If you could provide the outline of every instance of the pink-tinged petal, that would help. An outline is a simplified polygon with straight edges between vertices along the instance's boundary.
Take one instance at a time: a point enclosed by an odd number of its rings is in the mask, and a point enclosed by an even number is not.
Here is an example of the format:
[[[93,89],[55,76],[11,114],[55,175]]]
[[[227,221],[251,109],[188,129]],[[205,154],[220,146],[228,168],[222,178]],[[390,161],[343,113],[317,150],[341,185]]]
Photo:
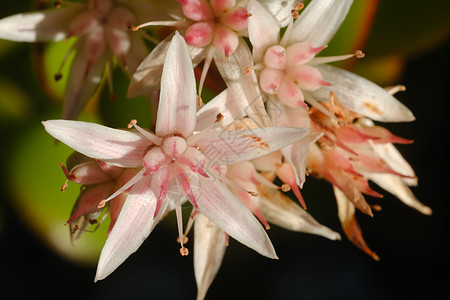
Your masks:
[[[315,54],[324,49],[324,46],[315,48],[308,42],[301,43],[297,43],[289,46],[286,50],[286,64],[289,66],[296,66],[305,64],[314,58]]]
[[[378,174],[372,173],[367,175],[369,179],[376,183],[378,185],[398,198],[405,204],[417,210],[423,214],[428,215],[432,215],[432,209],[429,207],[421,203],[415,196],[401,177],[395,175],[389,174]]]
[[[366,116],[374,120],[386,122],[398,122],[413,121],[415,118],[411,111],[394,97],[382,88],[366,79],[348,71],[324,64],[316,66],[326,81],[332,83],[333,86],[329,87],[325,86],[315,91],[309,92],[314,98],[320,101],[328,101],[330,92],[334,91],[340,102],[344,107],[359,114]]]
[[[107,45],[105,37],[105,32],[103,26],[98,26],[87,35],[84,40],[83,47],[84,53],[87,59],[87,64],[83,76],[85,79],[89,74],[90,70],[93,64],[98,61],[101,56],[104,56]]]
[[[212,42],[214,33],[214,28],[212,22],[198,22],[193,24],[186,29],[185,36],[186,43],[191,46],[196,47],[204,47],[208,45]]]
[[[138,35],[132,34],[128,35],[130,43],[129,51],[126,52],[126,66],[125,71],[131,76],[136,70],[139,65],[145,58],[149,53],[149,52],[142,39]]]
[[[155,133],[159,136],[165,136],[175,134],[180,134],[184,137],[190,136],[195,128],[197,107],[196,85],[193,68],[191,60],[186,43],[180,35],[176,33],[168,50],[164,65],[161,81],[161,86],[160,99],[157,116]]]
[[[119,60],[123,67],[127,68],[127,55],[131,47],[131,43],[129,33],[123,30],[116,28],[110,27],[112,28],[107,28],[106,32],[106,36],[108,41],[109,46],[112,51]]]
[[[112,200],[110,202],[109,209],[110,223],[108,228],[107,235],[109,235],[114,227],[116,223],[121,211],[124,204],[128,195],[127,193],[122,193],[116,197]]]
[[[226,249],[226,235],[224,231],[201,213],[199,213],[195,216],[194,231],[194,272],[198,290],[197,295],[197,299],[204,299],[208,289],[215,277],[221,265]]]
[[[259,77],[259,84],[261,88],[262,91],[269,94],[277,94],[279,91],[281,83],[285,75],[284,74],[281,70],[273,69],[269,68],[265,68],[260,72]]]
[[[164,201],[169,191],[170,182],[172,177],[172,168],[168,167],[161,168],[154,174],[152,176],[151,188],[155,195],[157,200],[156,207],[154,213],[154,217],[157,216]]]
[[[81,193],[77,201],[77,208],[70,218],[66,223],[69,223],[83,215],[88,214],[95,212],[99,210],[98,206],[99,202],[109,196],[113,190],[115,185],[116,184],[112,181],[107,182],[88,187]]]
[[[233,193],[260,221],[264,225],[266,229],[271,229],[268,223],[263,216],[260,210],[260,201],[259,196],[251,195],[246,191],[257,192],[257,186],[261,184],[256,180],[256,170],[250,161],[245,161],[229,166],[227,170],[226,177],[238,187],[243,189],[239,189],[235,187],[229,187]]]
[[[188,18],[195,21],[200,21],[211,20],[214,16],[214,15],[208,2],[209,1],[203,0],[176,0],[181,3],[184,15]]]
[[[263,186],[259,191],[260,195],[260,208],[265,218],[271,223],[292,231],[309,233],[319,235],[332,240],[340,240],[341,238],[340,234],[323,225],[319,224],[310,214],[303,209],[290,198],[278,190],[271,189]]]
[[[169,160],[163,152],[162,152],[160,147],[154,147],[145,154],[142,160],[142,164],[145,169],[146,169],[145,174],[146,175],[158,171],[161,167],[166,166],[169,162]]]
[[[105,164],[105,163],[98,161],[92,160],[87,162],[77,165],[70,170],[70,172],[66,169],[62,163],[60,164],[67,179],[73,182],[85,185],[90,185],[100,183],[111,180],[119,175],[123,170],[123,168]],[[99,166],[98,162],[102,163],[108,166],[106,170]]]
[[[318,89],[323,86],[331,86],[331,84],[323,80],[322,74],[316,68],[306,65],[298,67],[291,69],[290,74],[295,81],[302,90],[313,91]]]
[[[92,97],[99,86],[105,68],[107,57],[101,56],[98,60],[89,62],[88,58],[85,54],[85,51],[78,51],[73,61],[70,72],[66,88],[62,118],[65,119],[76,119],[82,111],[88,100]]]
[[[47,132],[76,151],[81,153],[89,157],[98,159],[116,166],[123,167],[137,167],[142,165],[142,159],[150,146],[150,142],[140,134],[135,132],[115,129],[93,123],[77,121],[61,120],[51,120],[42,122]]]
[[[100,23],[99,25],[99,20],[91,13],[87,11],[84,11],[76,16],[71,22],[67,31],[67,38],[69,38],[75,36],[80,37],[88,33],[97,27],[101,27]]]
[[[216,16],[221,16],[226,13],[232,8],[236,6],[236,0],[211,0],[209,1],[212,9]]]
[[[136,251],[149,235],[157,223],[161,215],[156,218],[153,217],[156,206],[156,198],[153,192],[150,188],[151,176],[146,176],[133,186],[124,204],[113,229],[107,239],[100,256],[95,281],[101,280],[105,278],[110,274],[132,254]]]
[[[283,46],[276,45],[269,48],[268,48],[264,55],[264,57],[263,62],[266,67],[280,70],[284,70],[286,66],[286,51]]]
[[[259,3],[258,1],[252,0],[249,5],[248,11],[251,13],[251,17],[249,17],[248,24],[249,38],[253,47],[253,52],[255,64],[262,61],[265,52],[268,47],[278,44],[279,39],[280,27],[279,23],[263,4]]]
[[[296,178],[298,177],[289,163],[284,163],[276,169],[276,173],[280,180],[289,186],[303,208],[306,209],[306,204],[302,195],[301,194],[297,181],[300,181]]]
[[[196,144],[202,152],[210,161],[214,161],[218,160],[224,164],[230,164],[253,159],[280,149],[304,137],[309,133],[309,129],[286,127],[267,127],[265,128],[257,128],[249,130],[231,131],[213,131],[204,135]]]
[[[218,24],[216,27],[214,39],[214,46],[217,51],[218,52],[225,56],[226,59],[228,59],[230,55],[234,53],[239,43],[239,38],[237,34],[233,31],[229,29],[222,25]]]
[[[294,23],[288,42],[289,45],[298,42],[310,42],[315,47],[326,45],[329,42],[343,22],[349,10],[353,0],[342,0],[338,1],[332,0],[317,0],[311,2],[301,13],[299,18]]]
[[[373,258],[373,259],[378,261],[379,259],[378,255],[369,248],[364,239],[360,228],[356,220],[355,215],[355,207],[337,187],[333,187],[338,206],[338,215],[343,229],[348,239],[356,246],[361,250]]]
[[[283,76],[283,78],[278,89],[277,94],[278,99],[284,104],[292,108],[306,107],[306,104],[304,102],[304,96],[302,92],[295,82],[288,76]]]
[[[67,7],[36,12],[13,15],[0,20],[0,38],[14,41],[25,42],[50,41],[58,41],[65,38],[69,24],[79,11],[83,9],[86,5],[79,3],[68,3]]]
[[[275,251],[270,240],[262,226],[252,214],[232,193],[228,188],[219,181],[198,176],[201,192],[200,197],[196,200],[199,208],[199,212],[202,213],[233,238],[256,251],[262,255],[275,259],[277,258]]]
[[[182,156],[177,159],[177,164],[188,167],[192,171],[205,177],[209,177],[206,173],[205,168],[207,163],[207,159],[200,151],[193,147],[188,147],[186,151]]]
[[[248,27],[248,21],[249,15],[247,10],[243,7],[236,7],[236,8],[226,14],[220,18],[220,22],[227,27],[235,31],[242,31],[247,29]]]

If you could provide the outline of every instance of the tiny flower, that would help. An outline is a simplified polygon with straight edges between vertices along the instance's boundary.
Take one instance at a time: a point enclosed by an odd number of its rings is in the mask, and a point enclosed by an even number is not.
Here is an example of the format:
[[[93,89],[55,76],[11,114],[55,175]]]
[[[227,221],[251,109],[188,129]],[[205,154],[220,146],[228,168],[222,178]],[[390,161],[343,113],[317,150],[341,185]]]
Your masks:
[[[267,257],[276,258],[274,249],[265,231],[257,220],[223,183],[215,165],[250,160],[254,158],[277,150],[305,136],[309,130],[297,128],[272,127],[228,132],[214,128],[216,123],[199,132],[195,132],[197,113],[197,100],[194,74],[186,43],[177,32],[168,50],[161,81],[161,90],[155,132],[150,132],[139,127],[134,119],[128,126],[135,129],[130,131],[114,129],[92,123],[62,120],[54,120],[43,122],[47,132],[76,151],[115,166],[126,168],[140,168],[136,175],[110,196],[99,203],[100,207],[127,190],[128,196],[102,251],[97,271],[96,280],[103,279],[116,269],[129,255],[136,251],[153,229],[165,211],[175,208],[177,216],[181,248],[180,252],[185,256],[188,252],[183,243],[182,230],[181,205],[188,200],[194,208],[211,220],[229,235]],[[216,121],[220,122],[221,118],[219,114]]]
[[[141,39],[142,35],[132,34],[127,28],[135,23],[156,17],[153,7],[144,1],[96,0],[88,0],[83,3],[71,2],[64,2],[59,8],[14,15],[0,20],[0,38],[7,39],[14,41],[34,42],[58,41],[74,37],[78,37],[70,52],[77,51],[70,72],[65,94],[63,114],[63,119],[72,119],[77,117],[83,109],[86,102],[92,97],[100,82],[107,63],[112,66],[112,58],[115,56],[126,71],[131,74],[145,57],[148,52]],[[64,65],[64,59],[54,79],[58,81],[61,77],[60,72]]]

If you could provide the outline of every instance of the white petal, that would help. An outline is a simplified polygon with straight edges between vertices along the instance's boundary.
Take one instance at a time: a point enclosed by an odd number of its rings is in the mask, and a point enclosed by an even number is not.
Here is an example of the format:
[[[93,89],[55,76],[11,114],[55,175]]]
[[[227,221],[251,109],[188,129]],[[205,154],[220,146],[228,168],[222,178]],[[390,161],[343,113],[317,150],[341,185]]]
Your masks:
[[[167,52],[172,40],[174,34],[171,34],[158,44],[144,60],[140,63],[132,77],[128,90],[127,97],[131,98],[136,96],[149,94],[160,88],[160,81],[163,67]],[[188,47],[193,66],[195,66],[203,60],[206,54],[205,48]]]
[[[138,133],[134,132],[115,129],[93,123],[65,120],[51,120],[42,122],[47,132],[54,137],[78,152],[90,157],[121,167],[137,167],[142,165],[142,159],[151,143],[151,142]]]
[[[314,218],[291,199],[279,191],[267,188],[265,188],[263,192],[260,193],[260,204],[261,212],[268,222],[269,222],[282,227],[286,229],[298,232],[304,232],[322,236],[332,240],[341,240],[340,234],[318,223]]]
[[[175,134],[180,134],[186,138],[195,130],[197,106],[196,85],[193,67],[186,43],[183,37],[176,32],[169,47],[164,64],[161,81],[161,85],[160,100],[157,114],[156,127],[155,133],[159,136],[165,136]]]
[[[265,51],[271,46],[278,44],[280,28],[279,22],[275,18],[273,14],[269,11],[267,7],[257,1],[251,0],[247,11],[252,14],[248,21],[249,38],[253,47],[253,55],[256,64],[262,61]]]
[[[261,254],[270,258],[277,258],[274,248],[270,240],[262,226],[249,210],[237,199],[227,187],[218,180],[214,180],[199,176],[201,194],[197,201],[199,211],[207,217],[233,238]]]
[[[102,250],[99,261],[95,281],[104,279],[110,274],[132,254],[136,251],[149,235],[160,218],[153,218],[156,205],[156,198],[150,188],[150,176],[147,176],[133,186],[126,200],[118,218]],[[164,206],[162,212],[166,211]],[[160,217],[164,213],[159,213]]]
[[[301,2],[303,1],[297,0],[282,0],[284,1],[276,0],[264,0],[263,3],[277,20],[279,22],[280,26],[280,27],[284,27],[288,25],[289,22],[292,17],[292,13],[291,12],[295,5],[296,4]]]
[[[68,7],[61,8],[28,13],[18,14],[7,17],[0,20],[0,38],[14,41],[25,42],[48,41],[55,41],[62,40],[66,35],[66,31],[72,19],[84,6],[83,4],[75,3],[71,3]]]
[[[388,122],[398,122],[413,121],[415,118],[411,111],[394,97],[376,84],[366,79],[348,71],[324,64],[315,66],[320,71],[323,76],[325,81],[330,82],[332,86],[326,86],[322,87],[316,91],[308,91],[308,93],[318,101],[328,101],[330,91],[335,92],[339,101],[344,107],[357,113],[368,117],[374,120]]]
[[[134,73],[139,65],[145,58],[149,54],[147,48],[140,37],[138,35],[130,34],[130,41],[131,45],[126,57],[127,67],[128,67],[126,71],[130,75]]]
[[[287,161],[288,161],[295,173],[297,185],[302,187],[305,180],[306,163],[310,144],[314,143],[322,134],[313,133],[306,136],[300,140],[280,150]],[[279,126],[291,126],[307,128],[310,127],[310,121],[308,113],[305,109],[301,108],[296,109],[287,107],[278,101],[267,101],[267,108],[274,125]]]
[[[264,107],[264,105],[255,73],[253,71],[247,72],[253,65],[253,57],[249,48],[244,40],[240,37],[238,46],[234,53],[229,56],[228,60],[221,54],[216,51],[214,57],[215,63],[225,82],[228,87],[232,87],[235,91],[236,95],[240,95],[241,100],[245,107],[244,112],[256,123],[258,127],[264,127],[271,126],[270,120]]]
[[[353,0],[314,0],[309,4],[294,23],[288,42],[289,45],[298,42],[310,42],[314,47],[323,46],[329,42],[341,25],[345,18],[352,4]]]
[[[213,222],[199,212],[195,217],[194,230],[194,269],[198,292],[197,293],[197,299],[204,299],[208,289],[220,268],[226,249],[226,239],[225,232]]]
[[[62,118],[65,119],[76,119],[82,111],[88,101],[92,97],[99,86],[106,64],[107,58],[104,54],[90,66],[87,75],[86,72],[88,65],[87,58],[80,46],[72,63],[67,85],[66,87]]]
[[[280,149],[306,136],[310,130],[308,129],[288,127],[266,127],[264,128],[256,128],[247,130],[231,131],[213,131],[203,136],[196,144],[209,161],[226,165],[253,159]]]
[[[397,149],[392,143],[382,144],[376,144],[370,141],[372,147],[379,157],[386,161],[391,168],[395,171],[403,175],[414,177],[416,176],[414,171],[410,164],[406,161]],[[417,178],[403,178],[402,180],[410,186],[417,186],[418,182]]]
[[[394,195],[407,205],[413,208],[426,215],[431,215],[432,213],[431,208],[421,203],[414,195],[407,185],[403,181],[401,177],[394,175],[390,174],[370,173],[371,174],[366,174],[369,179],[373,181],[381,187]]]
[[[234,84],[222,92],[210,101],[199,110],[197,114],[197,119],[196,130],[201,130],[209,126],[215,122],[219,113],[223,115],[224,117],[220,124],[223,126],[227,126],[231,124],[236,120],[243,118],[246,114],[245,110],[247,107],[245,101],[242,101],[242,97],[240,93],[239,94],[240,88],[235,84]]]

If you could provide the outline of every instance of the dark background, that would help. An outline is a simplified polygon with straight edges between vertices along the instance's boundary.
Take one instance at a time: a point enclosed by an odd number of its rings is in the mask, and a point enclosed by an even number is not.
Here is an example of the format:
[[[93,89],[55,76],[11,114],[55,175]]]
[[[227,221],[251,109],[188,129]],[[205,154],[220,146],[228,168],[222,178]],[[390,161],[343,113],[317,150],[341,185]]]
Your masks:
[[[261,256],[232,240],[225,256],[223,264],[207,295],[207,299],[437,299],[447,298],[445,293],[450,283],[448,249],[447,245],[449,208],[444,192],[448,183],[448,129],[444,127],[450,117],[443,107],[449,99],[450,42],[446,43],[410,60],[398,82],[407,86],[407,90],[396,97],[410,108],[416,116],[416,121],[406,124],[390,124],[386,126],[395,134],[415,140],[413,144],[398,146],[419,177],[419,186],[412,189],[418,198],[433,209],[433,216],[424,216],[387,194],[379,202],[384,209],[371,218],[357,212],[357,217],[367,243],[382,258],[378,263],[354,247],[345,237],[340,242],[306,234],[289,232],[274,226],[268,231],[280,259],[274,262]],[[3,295],[12,295],[18,299],[29,298],[104,299],[195,299],[196,289],[192,265],[192,255],[184,257],[179,256],[174,226],[158,226],[141,248],[107,279],[94,284],[95,266],[81,266],[59,257],[25,226],[18,211],[11,206],[5,183],[8,175],[2,172],[2,185],[0,245],[1,269],[0,287]],[[310,213],[321,223],[343,234],[337,216],[337,210],[331,186],[326,182],[309,179],[303,191]],[[2,148],[8,147],[8,140],[13,138],[15,124],[1,124]],[[24,47],[14,55],[15,62],[28,59],[28,48]],[[1,65],[8,69],[13,62],[1,61]],[[25,80],[31,80],[33,75],[23,74]],[[36,83],[29,82],[30,89],[36,89]],[[175,224],[173,217],[163,221]]]

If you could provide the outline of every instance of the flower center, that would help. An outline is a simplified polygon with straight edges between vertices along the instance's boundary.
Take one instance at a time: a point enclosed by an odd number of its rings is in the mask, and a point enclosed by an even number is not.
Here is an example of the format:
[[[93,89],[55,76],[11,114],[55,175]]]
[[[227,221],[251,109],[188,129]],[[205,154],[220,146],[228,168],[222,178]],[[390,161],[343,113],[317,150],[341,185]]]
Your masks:
[[[161,148],[163,152],[166,156],[174,161],[186,151],[187,145],[186,140],[182,137],[176,136],[173,136],[169,137],[164,140]]]

